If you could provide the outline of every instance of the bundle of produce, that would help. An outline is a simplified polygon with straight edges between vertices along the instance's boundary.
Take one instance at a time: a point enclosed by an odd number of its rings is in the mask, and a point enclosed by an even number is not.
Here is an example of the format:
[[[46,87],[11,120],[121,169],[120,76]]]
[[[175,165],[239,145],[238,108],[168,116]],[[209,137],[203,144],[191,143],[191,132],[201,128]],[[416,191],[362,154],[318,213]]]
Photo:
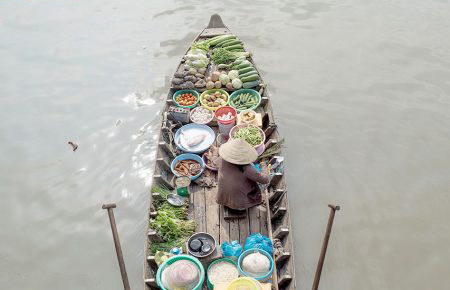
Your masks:
[[[251,88],[257,86],[261,84],[259,74],[253,64],[244,57],[239,57],[231,63],[227,65],[222,64],[217,67],[224,69],[228,69],[233,71],[233,75],[236,75],[235,79],[239,80],[241,83],[242,88]],[[233,87],[235,87],[233,82]]]
[[[232,90],[234,89],[238,89],[242,87],[242,83],[238,78],[238,71],[236,70],[232,70],[227,73],[225,71],[219,72],[221,71],[216,71],[212,72],[211,76],[206,78],[206,88],[208,89],[226,87],[226,89]]]
[[[285,139],[281,139],[281,140],[274,144],[263,152],[258,158],[260,160],[262,160],[271,157],[280,153],[283,146],[284,140]]]
[[[229,50],[228,47],[220,47],[214,49],[212,54],[211,57],[215,64],[227,64],[231,63],[240,57],[246,57],[244,58],[250,57],[250,53],[249,52],[245,52],[242,48],[238,50]]]
[[[172,82],[174,88],[179,89],[185,89],[204,88],[206,84],[205,77],[206,68],[209,63],[209,59],[205,50],[196,48],[193,48],[183,57],[184,63],[182,70],[175,73]]]
[[[177,174],[181,176],[187,176],[192,177],[197,175],[202,171],[202,167],[199,162],[198,162],[194,160],[181,160],[176,163],[176,164],[174,169]]]
[[[187,208],[185,205],[181,207],[175,207],[164,201],[157,209],[157,216],[153,219],[150,220],[150,228],[158,232],[164,242],[158,243],[153,242],[150,246],[151,251],[155,253],[158,251],[164,251],[168,252],[171,248],[183,246],[185,242],[193,233],[195,229],[195,222],[192,220],[187,220]]]

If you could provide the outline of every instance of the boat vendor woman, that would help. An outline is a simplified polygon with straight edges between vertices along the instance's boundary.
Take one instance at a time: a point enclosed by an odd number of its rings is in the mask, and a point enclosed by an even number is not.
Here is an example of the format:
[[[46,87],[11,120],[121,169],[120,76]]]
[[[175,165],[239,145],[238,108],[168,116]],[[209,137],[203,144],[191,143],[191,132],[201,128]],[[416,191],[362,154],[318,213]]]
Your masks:
[[[257,183],[265,184],[269,183],[269,176],[258,172],[256,168],[251,163],[257,160],[257,151],[249,144],[243,140],[235,139],[237,140],[231,140],[224,144],[219,149],[219,154],[222,159],[219,167],[218,182],[218,190],[217,203],[235,210],[240,210],[249,208],[257,205],[262,202],[261,190]]]

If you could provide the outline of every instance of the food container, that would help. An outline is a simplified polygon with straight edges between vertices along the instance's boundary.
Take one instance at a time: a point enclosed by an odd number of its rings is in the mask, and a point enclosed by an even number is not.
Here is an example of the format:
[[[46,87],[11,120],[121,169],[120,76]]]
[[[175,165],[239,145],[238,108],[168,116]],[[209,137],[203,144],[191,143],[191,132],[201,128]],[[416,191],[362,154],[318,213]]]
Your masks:
[[[190,111],[190,119],[193,123],[200,124],[207,124],[213,120],[214,118],[214,113],[211,111],[207,109],[200,106],[195,108]],[[201,110],[203,110],[201,109],[206,110],[209,112],[209,115],[204,122],[197,121],[192,118],[193,115],[197,112]]]
[[[202,172],[203,173],[205,166],[205,164],[202,158],[198,155],[189,153],[187,153],[179,155],[172,161],[171,166],[171,170],[174,175],[178,177],[182,176],[178,174],[174,169],[178,161],[187,160],[192,160],[196,161],[200,164],[202,169],[201,169],[200,173],[192,177],[189,178],[192,180],[194,180],[201,176]]]
[[[203,92],[200,96],[200,104],[204,107],[208,109],[213,111],[217,110],[217,109],[222,106],[214,107],[210,107],[203,102],[203,96],[208,95],[206,94],[211,94],[217,91],[219,91],[224,94],[226,95],[227,99],[225,105],[228,105],[229,103],[230,97],[228,93],[225,90],[221,89],[210,89],[212,90],[207,90]]]
[[[252,278],[248,277],[241,277],[234,280],[227,286],[227,290],[237,290],[241,289],[256,290],[260,290],[262,289],[262,285],[256,280]]]
[[[271,279],[274,268],[274,262],[273,258],[268,252],[261,249],[255,248],[244,251],[239,257],[238,260],[238,268],[242,276],[249,277],[250,277],[259,281],[263,282],[267,281]],[[258,252],[266,256],[269,260],[270,264],[270,268],[268,272],[262,276],[256,277],[251,276],[251,275],[243,270],[241,266],[243,260],[246,256],[256,252]]]
[[[219,108],[215,111],[215,117],[217,120],[219,131],[222,134],[229,134],[231,128],[235,126],[236,122],[237,112],[235,108],[228,106],[224,106]],[[229,113],[231,113],[231,119],[227,120],[220,120],[219,117]]]
[[[186,108],[192,108],[196,107],[199,102],[200,99],[199,94],[197,91],[193,90],[177,90],[173,95],[173,100],[175,104],[179,107]],[[194,95],[197,99],[195,103],[194,104],[189,106],[185,106],[179,105],[176,101],[176,97],[182,94],[186,94],[184,93],[190,93]]]
[[[217,243],[213,236],[205,232],[198,232],[194,234],[187,240],[187,242],[186,247],[189,254],[199,258],[204,258],[209,256],[213,253],[215,252]],[[200,252],[192,251],[190,247],[190,242],[197,239],[199,239],[202,241],[203,245],[207,244],[210,246],[210,250],[205,253]]]
[[[241,124],[233,127],[230,131],[229,135],[230,139],[234,139],[233,137],[235,132],[240,128],[251,127],[253,127],[257,128],[260,132],[262,136],[262,140],[260,144],[255,145],[254,148],[258,151],[257,147],[264,146],[265,141],[266,137],[264,132],[261,128],[254,126],[250,124]]]
[[[196,258],[192,256],[188,255],[177,255],[170,258],[160,266],[159,267],[157,271],[156,278],[157,285],[163,290],[168,290],[163,286],[162,279],[162,274],[165,269],[173,263],[180,260],[187,260],[193,262],[198,268],[200,273],[200,277],[199,281],[193,289],[194,290],[201,290],[204,282],[205,275],[205,271],[203,266],[200,261]]]
[[[185,152],[192,153],[201,153],[207,150],[214,142],[216,137],[214,131],[209,126],[200,124],[192,124],[192,123],[183,126],[176,131],[174,138],[175,143],[179,149]],[[206,138],[198,144],[192,147],[184,147],[187,145],[183,145],[183,140],[181,139],[182,135],[183,131],[184,136],[191,137],[195,136],[199,134],[205,134]]]
[[[191,182],[191,179],[187,176],[180,176],[175,179],[176,191],[179,196],[181,196],[185,197],[189,195],[189,191],[188,189]],[[175,164],[176,166],[176,163]]]
[[[232,264],[237,267],[237,266],[236,262],[228,258],[221,258],[214,261],[209,265],[206,273],[207,275],[207,283],[208,289],[214,289],[214,286],[209,279],[208,272],[209,274],[209,271],[213,265],[218,263],[221,262],[227,262],[231,264]]]
[[[257,125],[257,115],[255,111],[251,109],[245,109],[247,110],[242,110],[239,114],[240,119],[243,124],[250,124]],[[245,113],[246,114],[248,113],[252,115],[253,115],[253,119],[249,120],[243,117]]]
[[[235,107],[231,101],[241,94],[249,94],[256,97],[257,101],[257,104],[256,104],[251,107],[246,109],[256,110],[260,104],[261,102],[261,96],[258,91],[251,89],[241,89],[234,92],[230,95],[230,106]],[[239,113],[243,110],[240,110],[236,108],[237,112]]]
[[[202,156],[202,158],[205,164],[206,168],[207,168],[213,171],[218,171],[218,168],[214,167],[208,165],[208,158],[206,156],[206,151]]]

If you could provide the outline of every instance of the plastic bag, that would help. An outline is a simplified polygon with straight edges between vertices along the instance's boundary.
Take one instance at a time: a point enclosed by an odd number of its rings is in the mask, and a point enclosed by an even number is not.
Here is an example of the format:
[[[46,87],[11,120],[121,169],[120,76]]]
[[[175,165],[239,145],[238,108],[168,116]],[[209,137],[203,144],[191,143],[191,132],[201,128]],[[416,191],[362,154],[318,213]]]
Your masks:
[[[237,242],[239,241],[232,241],[231,243],[225,242],[221,245],[221,247],[222,253],[224,257],[239,257],[243,250],[241,245]]]
[[[259,233],[255,234],[253,234],[249,236],[246,240],[245,246],[244,249],[247,250],[255,248],[264,250],[265,251],[272,255],[272,241],[266,236],[264,236]]]

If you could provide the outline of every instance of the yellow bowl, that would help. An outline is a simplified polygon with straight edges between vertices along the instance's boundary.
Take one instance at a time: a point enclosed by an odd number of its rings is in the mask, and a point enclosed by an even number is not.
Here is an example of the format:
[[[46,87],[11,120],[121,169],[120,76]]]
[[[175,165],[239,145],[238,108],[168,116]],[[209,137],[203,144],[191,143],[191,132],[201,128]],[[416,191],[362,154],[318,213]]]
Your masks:
[[[260,290],[262,289],[262,285],[256,280],[252,278],[248,277],[240,277],[230,282],[229,286],[228,284],[227,290],[236,290],[240,289],[251,290]]]
[[[209,110],[215,111],[216,110],[220,107],[225,106],[229,104],[230,98],[229,94],[224,90],[220,89],[210,89],[212,90],[207,90],[203,92],[200,96],[200,102],[202,106]],[[208,94],[211,94],[217,91],[218,91],[226,95],[227,99],[225,104],[220,106],[215,107],[211,107],[207,105],[206,104],[203,100],[204,96]]]

